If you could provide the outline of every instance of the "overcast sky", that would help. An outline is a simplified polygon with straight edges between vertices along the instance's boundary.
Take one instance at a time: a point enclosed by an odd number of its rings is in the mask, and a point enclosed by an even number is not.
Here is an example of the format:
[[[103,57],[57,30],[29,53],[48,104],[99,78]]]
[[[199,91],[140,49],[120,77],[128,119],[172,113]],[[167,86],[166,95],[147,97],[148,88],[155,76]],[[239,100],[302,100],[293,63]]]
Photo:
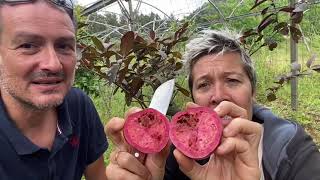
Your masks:
[[[172,14],[180,17],[189,13],[190,13],[207,1],[208,0],[141,0],[156,7],[167,14],[168,15]],[[139,9],[141,13],[145,14],[149,14],[151,12],[158,12],[158,14],[161,14],[161,12],[143,3],[142,3],[140,9]],[[118,8],[118,3],[115,3],[104,9],[108,11],[119,13],[120,11],[119,6]],[[96,0],[77,0],[79,4],[83,5],[84,6],[88,6],[93,3],[98,1]],[[137,1],[133,0],[133,4],[134,8],[137,3]],[[126,5],[128,4],[124,2],[125,6]]]

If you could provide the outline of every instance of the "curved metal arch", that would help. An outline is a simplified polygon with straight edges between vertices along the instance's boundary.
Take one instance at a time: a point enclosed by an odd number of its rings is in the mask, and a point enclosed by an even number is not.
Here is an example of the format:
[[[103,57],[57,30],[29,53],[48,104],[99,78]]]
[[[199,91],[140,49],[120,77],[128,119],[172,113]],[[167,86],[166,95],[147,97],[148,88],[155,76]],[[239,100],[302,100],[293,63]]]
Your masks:
[[[100,0],[87,7],[82,11],[82,15],[89,15],[97,11],[114,3],[118,1],[116,0]],[[136,9],[139,9],[141,5],[141,3],[145,4],[157,10],[163,14],[167,17],[171,19],[173,19],[163,11],[160,9],[156,7],[151,4],[148,3],[141,0],[136,0],[134,1],[138,1],[138,5]]]

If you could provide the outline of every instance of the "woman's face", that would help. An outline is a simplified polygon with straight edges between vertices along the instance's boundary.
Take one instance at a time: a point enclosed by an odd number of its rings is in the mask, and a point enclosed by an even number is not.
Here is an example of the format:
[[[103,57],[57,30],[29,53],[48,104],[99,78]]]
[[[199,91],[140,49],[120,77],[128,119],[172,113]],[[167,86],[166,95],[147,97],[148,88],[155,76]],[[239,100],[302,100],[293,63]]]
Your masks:
[[[247,110],[248,116],[250,121],[252,118],[252,107],[255,95],[252,91],[252,87],[248,76],[244,70],[243,66],[243,62],[241,60],[240,54],[236,53],[228,53],[221,55],[217,55],[213,54],[204,56],[199,59],[194,65],[192,70],[193,84],[192,92],[195,103],[199,105],[209,107],[213,109],[222,101],[229,101]]]

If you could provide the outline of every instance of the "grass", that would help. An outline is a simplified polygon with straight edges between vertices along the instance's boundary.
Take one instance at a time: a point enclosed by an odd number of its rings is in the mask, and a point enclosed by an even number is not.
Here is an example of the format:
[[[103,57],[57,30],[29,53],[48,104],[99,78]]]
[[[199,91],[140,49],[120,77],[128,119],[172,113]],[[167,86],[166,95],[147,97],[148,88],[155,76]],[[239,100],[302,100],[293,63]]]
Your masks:
[[[291,88],[290,84],[285,84],[277,93],[277,99],[269,103],[266,98],[266,89],[272,86],[274,80],[278,75],[286,73],[290,71],[290,66],[289,47],[285,44],[281,44],[281,46],[274,51],[263,50],[254,56],[258,77],[257,101],[271,108],[273,112],[280,116],[297,122],[304,126],[307,131],[312,135],[316,143],[320,146],[320,111],[319,113],[320,105],[320,73],[314,72],[312,75],[298,78],[298,107],[297,111],[291,111]],[[298,54],[299,61],[302,65],[302,70],[306,70],[307,68],[305,64],[311,55],[304,46],[300,43]],[[315,52],[319,51],[318,46],[311,50]],[[318,60],[315,64],[320,64]]]
[[[287,44],[281,44],[276,50],[272,51],[263,49],[253,56],[258,76],[258,81],[257,94],[256,98],[258,103],[262,104],[272,109],[272,111],[282,117],[290,119],[298,122],[305,127],[308,132],[312,135],[316,143],[319,145],[320,141],[320,111],[319,113],[320,105],[320,73],[315,73],[312,75],[307,77],[299,78],[298,97],[299,106],[297,111],[292,111],[290,107],[290,84],[285,84],[277,93],[277,99],[272,102],[267,101],[266,96],[266,89],[272,86],[274,79],[279,75],[290,71],[289,48]],[[104,124],[112,117],[123,117],[124,113],[129,108],[125,105],[124,94],[119,91],[113,95],[112,94],[113,87],[107,85],[101,87],[101,89],[99,97],[92,97],[98,111]],[[299,60],[301,64],[304,64],[310,56],[310,54],[303,45],[299,44]],[[178,107],[183,108],[185,102],[190,101],[190,99],[178,93],[173,101],[178,105]],[[105,154],[105,160],[107,164],[109,161],[109,155],[114,145],[110,144],[110,147]],[[179,77],[178,82],[187,88],[187,81],[185,77]],[[316,45],[313,51],[317,52],[318,48]],[[138,106],[136,103],[132,106]],[[305,65],[301,65],[305,69]]]

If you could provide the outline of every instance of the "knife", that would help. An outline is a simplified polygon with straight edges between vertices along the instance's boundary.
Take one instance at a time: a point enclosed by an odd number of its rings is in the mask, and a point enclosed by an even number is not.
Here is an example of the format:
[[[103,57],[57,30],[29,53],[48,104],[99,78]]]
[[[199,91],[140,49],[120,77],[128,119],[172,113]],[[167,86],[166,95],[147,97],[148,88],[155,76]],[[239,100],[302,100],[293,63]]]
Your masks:
[[[173,93],[175,81],[174,79],[171,79],[160,85],[156,90],[151,100],[149,107],[155,109],[160,112],[164,115],[166,115],[170,102]]]
[[[175,79],[170,79],[172,80],[169,80],[160,85],[155,91],[152,97],[151,101],[149,105],[149,108],[152,108],[158,111],[164,115],[166,115],[173,93],[175,81]],[[144,164],[146,155],[143,153],[136,150],[134,150],[134,155],[138,160]]]

